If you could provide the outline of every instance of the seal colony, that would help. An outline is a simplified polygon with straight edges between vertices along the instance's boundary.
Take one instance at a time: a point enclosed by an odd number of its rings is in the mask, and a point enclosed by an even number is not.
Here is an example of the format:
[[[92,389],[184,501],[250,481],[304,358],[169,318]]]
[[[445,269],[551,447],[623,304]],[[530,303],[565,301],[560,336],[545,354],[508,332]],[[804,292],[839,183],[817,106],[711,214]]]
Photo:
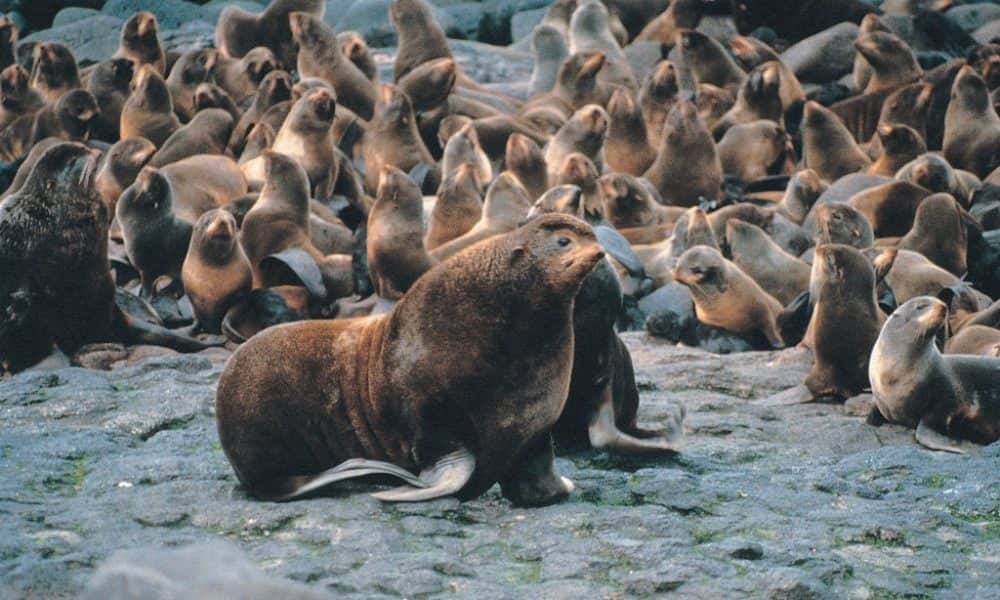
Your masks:
[[[123,25],[118,51],[95,65],[81,65],[60,42],[20,43],[14,23],[0,22],[0,155],[6,186],[0,201],[0,375],[56,366],[107,364],[108,344],[152,345],[190,353],[221,346],[233,352],[219,383],[215,411],[223,450],[247,493],[279,502],[330,491],[340,481],[363,477],[406,484],[374,495],[387,502],[476,497],[496,483],[515,505],[557,503],[575,488],[555,471],[553,453],[590,448],[625,454],[673,454],[683,445],[683,411],[655,432],[640,426],[640,398],[628,349],[616,332],[631,329],[720,352],[801,347],[813,367],[791,401],[839,402],[871,392],[869,424],[896,423],[916,429],[916,441],[934,450],[957,451],[1000,439],[1000,80],[995,66],[1000,40],[964,33],[940,3],[886,3],[882,10],[854,0],[817,0],[791,12],[768,0],[555,1],[523,44],[535,57],[530,80],[487,84],[465,70],[425,0],[391,0],[386,16],[399,36],[390,71],[358,32],[333,30],[317,0],[274,0],[257,13],[230,6],[219,12],[214,46],[178,52],[163,46],[156,14],[139,11]]]

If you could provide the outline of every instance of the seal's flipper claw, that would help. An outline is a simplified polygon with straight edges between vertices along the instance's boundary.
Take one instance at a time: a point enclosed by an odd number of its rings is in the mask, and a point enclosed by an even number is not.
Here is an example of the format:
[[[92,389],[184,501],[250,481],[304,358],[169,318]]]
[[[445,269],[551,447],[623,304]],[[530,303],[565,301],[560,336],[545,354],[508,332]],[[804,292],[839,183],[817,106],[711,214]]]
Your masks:
[[[927,424],[926,420],[921,420],[915,432],[915,438],[920,445],[932,450],[961,454],[967,454],[964,450],[957,445],[959,442],[934,430]]]
[[[382,492],[371,494],[377,499],[388,502],[413,502],[426,501],[451,495],[460,491],[471,478],[476,466],[476,459],[466,448],[462,448],[442,457],[432,466],[421,472],[419,481],[420,485],[410,486],[405,486]]]

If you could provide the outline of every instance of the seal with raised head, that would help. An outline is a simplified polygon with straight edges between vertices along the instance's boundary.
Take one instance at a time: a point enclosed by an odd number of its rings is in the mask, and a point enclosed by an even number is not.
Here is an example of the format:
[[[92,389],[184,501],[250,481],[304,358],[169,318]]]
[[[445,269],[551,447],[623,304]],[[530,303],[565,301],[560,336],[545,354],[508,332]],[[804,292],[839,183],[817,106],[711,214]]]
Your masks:
[[[158,36],[159,25],[155,15],[147,11],[141,11],[134,14],[126,21],[121,30],[119,47],[115,54],[116,57],[126,58],[133,62],[136,69],[147,64],[154,66],[159,73],[165,77],[167,72],[167,60]]]
[[[958,73],[953,83],[951,96],[945,116],[943,146],[943,155],[953,167],[968,170],[983,179],[1000,165],[1000,119],[990,99],[986,83],[971,66],[965,65]]]
[[[130,93],[130,84],[135,72],[131,59],[119,57],[106,60],[97,64],[87,80],[87,88],[95,97],[101,110],[92,126],[92,135],[96,139],[110,143],[118,141],[120,137],[120,117],[123,106]]]
[[[195,155],[210,154],[225,154],[226,148],[234,123],[232,116],[222,108],[211,108],[198,111],[190,122],[179,128],[163,141],[162,145],[152,158],[150,164],[157,167],[165,166]]]
[[[917,206],[911,230],[898,241],[897,248],[919,252],[940,267],[960,277],[967,272],[967,242],[965,213],[951,195],[946,193],[939,193],[928,196]]]
[[[81,87],[81,80],[76,60],[71,51],[67,46],[59,42],[43,41],[36,44],[33,51],[33,65],[30,82],[32,87],[40,92],[48,103],[56,102],[60,96],[67,91]]]
[[[832,182],[845,175],[867,168],[872,162],[866,153],[858,146],[853,137],[841,120],[833,112],[814,101],[808,101],[805,106],[802,128],[803,132],[803,157],[806,166],[816,171],[820,178]]]
[[[237,6],[226,6],[218,16],[215,31],[215,47],[226,56],[234,58],[241,58],[253,49],[262,46],[270,48],[284,67],[290,69],[295,65],[297,49],[290,29],[289,14],[296,11],[322,16],[326,5],[322,0],[271,0],[261,13],[251,13]]]
[[[224,315],[235,304],[251,291],[252,275],[249,261],[239,242],[236,220],[232,214],[222,209],[214,209],[203,214],[195,224],[181,273],[184,289],[193,307],[198,329],[211,333],[219,333]]]
[[[386,501],[422,501],[445,496],[476,497],[499,480],[503,494],[518,505],[542,505],[562,500],[574,487],[554,472],[550,429],[561,414],[569,390],[573,352],[573,301],[587,275],[605,255],[588,225],[565,215],[545,215],[512,233],[486,242],[427,272],[387,315],[365,319],[311,322],[274,327],[252,338],[234,354],[220,380],[216,408],[221,443],[242,484],[257,497],[282,500],[298,498],[340,480],[373,474],[392,475],[411,485],[375,495]],[[453,310],[427,310],[444,302]],[[275,366],[275,353],[287,358]]]
[[[0,71],[0,127],[5,127],[20,117],[35,112],[44,106],[45,98],[29,84],[30,77],[27,71],[20,64],[13,64]]]
[[[664,60],[659,62],[654,70],[646,76],[642,83],[638,97],[638,103],[645,122],[650,144],[655,148],[659,148],[662,142],[664,124],[670,111],[678,100],[679,89],[677,71],[672,62]]]
[[[200,84],[210,81],[213,68],[219,57],[219,53],[215,49],[204,48],[184,53],[176,60],[165,80],[172,102],[173,110],[179,119],[185,122],[189,121],[195,113],[194,98],[195,91]]]
[[[695,106],[687,100],[676,103],[669,113],[664,126],[662,144],[657,158],[644,175],[659,193],[666,204],[681,206],[692,206],[703,200],[714,200],[718,198],[722,182],[722,167],[711,135],[697,114]]]
[[[382,87],[374,116],[369,125],[362,142],[362,154],[365,164],[365,185],[371,192],[377,189],[380,170],[383,165],[390,165],[408,173],[420,164],[429,170],[421,189],[431,192],[439,187],[441,175],[435,160],[420,136],[410,98],[395,85],[387,84]]]
[[[882,124],[876,130],[876,135],[882,152],[875,161],[865,170],[869,173],[893,177],[903,167],[927,151],[926,144],[919,132],[907,125],[897,123],[893,124]]]
[[[873,31],[859,36],[854,45],[855,49],[868,63],[872,69],[862,93],[870,93],[901,86],[919,79],[923,73],[914,52],[902,39],[890,32]]]
[[[165,81],[152,65],[145,65],[136,72],[132,83],[133,91],[123,105],[120,120],[120,137],[144,137],[158,147],[182,125],[174,113],[172,99]]]
[[[483,203],[480,193],[480,185],[474,165],[466,163],[460,166],[443,181],[430,216],[425,242],[426,248],[431,250],[466,233],[478,222],[482,215]]]
[[[810,268],[805,262],[786,252],[779,246],[760,228],[752,224],[736,219],[729,219],[726,224],[726,241],[729,248],[732,262],[757,282],[763,290],[775,297],[782,305],[786,305],[809,288]]]
[[[529,137],[515,132],[509,137],[506,146],[504,160],[506,171],[514,176],[527,193],[529,200],[532,202],[542,195],[549,188],[548,181],[547,165],[541,148]]]
[[[483,204],[482,215],[475,225],[464,234],[433,249],[430,254],[436,260],[443,261],[468,247],[491,237],[514,230],[523,223],[533,205],[523,188],[510,172],[502,172],[489,187]]]
[[[916,429],[916,440],[927,448],[962,453],[953,439],[969,440],[981,444],[989,444],[1000,438],[1000,357],[941,354],[934,341],[945,328],[948,317],[947,304],[935,298],[922,295],[907,301],[894,312],[885,323],[872,351],[869,373],[875,405],[869,417],[869,423],[875,425],[888,421]]]
[[[609,121],[605,143],[605,158],[609,167],[616,171],[638,176],[642,175],[656,159],[657,150],[649,143],[646,126],[640,107],[627,88],[618,88],[611,97],[607,108]]]

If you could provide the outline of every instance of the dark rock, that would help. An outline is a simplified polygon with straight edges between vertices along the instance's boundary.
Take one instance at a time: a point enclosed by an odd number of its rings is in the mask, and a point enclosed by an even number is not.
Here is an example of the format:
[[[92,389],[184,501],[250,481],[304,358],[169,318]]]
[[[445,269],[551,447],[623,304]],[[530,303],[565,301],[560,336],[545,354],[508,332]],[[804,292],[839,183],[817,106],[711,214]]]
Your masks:
[[[78,62],[86,65],[102,61],[111,56],[118,48],[122,20],[115,17],[103,15],[88,18],[61,26],[39,31],[23,38],[22,42],[41,41],[58,41],[70,48]]]
[[[858,28],[854,23],[844,22],[807,38],[790,47],[782,55],[783,62],[803,81],[822,83],[834,80],[851,71],[855,52],[852,45],[857,36]]]
[[[149,11],[156,15],[161,31],[178,28],[187,23],[197,20],[208,20],[212,18],[199,5],[182,0],[108,0],[101,10],[104,14],[116,17],[124,21],[136,12],[143,11]]]

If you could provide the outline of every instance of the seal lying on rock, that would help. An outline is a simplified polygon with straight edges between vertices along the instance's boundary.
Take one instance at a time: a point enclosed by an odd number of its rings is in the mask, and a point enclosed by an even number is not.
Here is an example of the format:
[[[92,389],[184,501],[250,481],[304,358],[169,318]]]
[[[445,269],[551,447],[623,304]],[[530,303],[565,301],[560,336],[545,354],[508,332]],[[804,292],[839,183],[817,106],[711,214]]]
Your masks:
[[[362,319],[305,322],[274,327],[252,338],[235,353],[220,378],[216,406],[220,441],[241,482],[255,497],[276,500],[294,500],[337,481],[374,474],[395,476],[411,486],[375,494],[386,501],[421,501],[456,494],[461,498],[474,498],[499,481],[504,495],[519,505],[544,505],[563,499],[574,487],[554,472],[550,429],[561,414],[569,389],[574,347],[573,302],[584,280],[605,255],[590,226],[565,215],[545,215],[510,233],[482,242],[427,271],[388,314]]]

